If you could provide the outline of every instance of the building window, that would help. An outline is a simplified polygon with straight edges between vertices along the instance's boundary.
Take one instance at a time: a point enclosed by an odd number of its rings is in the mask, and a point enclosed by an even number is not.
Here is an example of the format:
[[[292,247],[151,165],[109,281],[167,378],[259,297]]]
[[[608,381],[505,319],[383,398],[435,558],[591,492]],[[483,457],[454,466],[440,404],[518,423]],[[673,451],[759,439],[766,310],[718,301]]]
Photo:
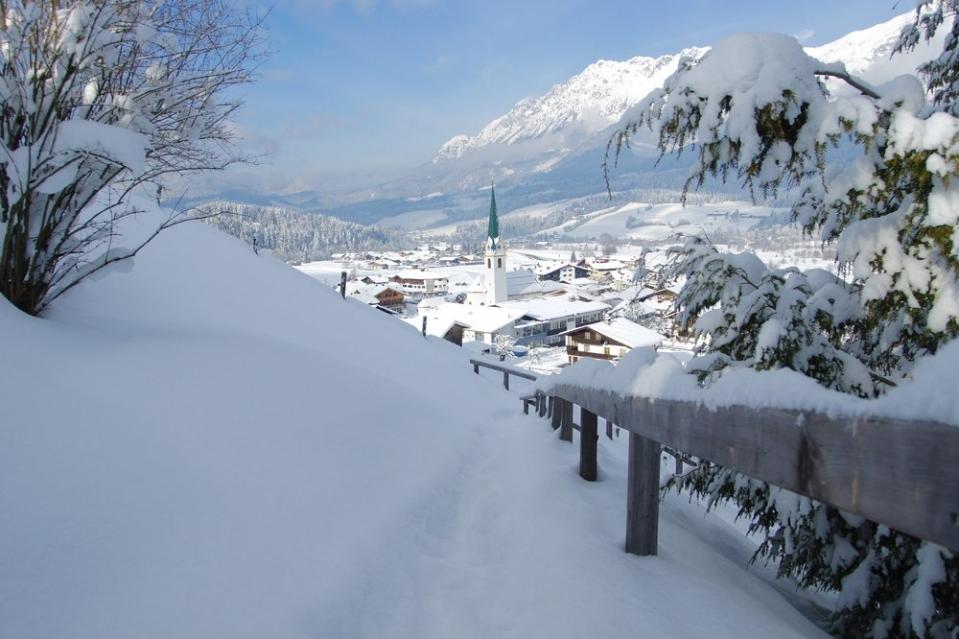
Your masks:
[[[608,346],[604,346],[604,354],[605,356],[609,356],[610,354],[610,347]]]
[[[499,258],[497,260],[497,268],[502,268],[502,260],[503,259]]]
[[[488,269],[491,268],[491,261],[488,257],[486,261],[487,263],[487,267]]]

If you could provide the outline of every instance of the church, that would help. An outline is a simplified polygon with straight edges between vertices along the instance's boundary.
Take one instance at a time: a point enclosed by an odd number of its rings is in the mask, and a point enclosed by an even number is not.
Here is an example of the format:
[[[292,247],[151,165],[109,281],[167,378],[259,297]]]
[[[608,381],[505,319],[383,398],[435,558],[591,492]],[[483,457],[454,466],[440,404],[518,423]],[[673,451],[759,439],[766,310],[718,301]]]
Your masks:
[[[409,321],[420,329],[425,318],[426,332],[459,344],[476,341],[492,345],[498,336],[504,336],[524,346],[563,346],[565,339],[562,333],[573,328],[600,321],[609,307],[605,302],[573,300],[559,282],[539,282],[531,270],[507,271],[507,252],[501,237],[495,194],[495,190],[492,186],[482,275],[468,292],[464,304],[447,302],[422,311],[418,317]]]
[[[501,241],[495,195],[495,185],[491,185],[491,195],[486,244],[484,258],[484,276],[482,280],[483,286],[476,287],[467,292],[466,305],[486,305],[490,306],[508,301],[508,284],[506,266],[506,251]]]

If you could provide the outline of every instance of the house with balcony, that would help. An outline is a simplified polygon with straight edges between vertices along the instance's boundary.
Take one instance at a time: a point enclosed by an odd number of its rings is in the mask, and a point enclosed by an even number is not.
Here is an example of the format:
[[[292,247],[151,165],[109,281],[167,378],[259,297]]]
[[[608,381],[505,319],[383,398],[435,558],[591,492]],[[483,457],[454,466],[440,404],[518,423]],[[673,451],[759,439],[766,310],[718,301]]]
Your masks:
[[[643,347],[658,347],[667,337],[624,318],[615,318],[609,320],[573,328],[563,333],[566,345],[567,355],[571,364],[582,358],[588,358],[608,361],[620,359],[633,349]]]
[[[389,278],[391,282],[401,287],[405,294],[418,298],[445,295],[449,289],[449,278],[444,274],[423,270],[413,270],[399,273]]]
[[[347,292],[350,297],[379,308],[395,313],[402,313],[405,308],[405,297],[404,293],[395,288],[389,286],[369,285],[358,282],[352,282],[347,284]]]
[[[590,273],[589,269],[582,265],[569,263],[567,264],[560,264],[547,267],[540,271],[538,275],[539,279],[545,281],[550,281],[572,283],[574,279],[588,278]]]

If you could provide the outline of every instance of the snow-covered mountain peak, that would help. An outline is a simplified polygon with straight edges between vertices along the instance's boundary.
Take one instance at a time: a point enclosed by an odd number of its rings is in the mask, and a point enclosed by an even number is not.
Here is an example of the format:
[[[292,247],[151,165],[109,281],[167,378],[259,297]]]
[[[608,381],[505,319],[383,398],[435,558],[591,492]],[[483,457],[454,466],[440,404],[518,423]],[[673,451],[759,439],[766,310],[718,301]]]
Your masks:
[[[508,113],[494,120],[475,135],[457,135],[442,146],[434,159],[434,164],[456,159],[494,145],[512,146],[526,143],[518,153],[534,154],[546,152],[556,161],[579,143],[618,121],[626,111],[653,90],[662,86],[665,79],[676,70],[679,61],[685,57],[699,59],[709,48],[690,47],[676,54],[655,57],[638,56],[625,61],[599,60],[566,82],[555,85],[544,95],[519,101]],[[903,27],[914,18],[914,12],[907,12],[875,26],[850,33],[828,44],[805,49],[810,55],[824,62],[842,62],[850,72],[869,82],[882,83],[902,73],[914,72],[917,66],[932,56],[931,49],[941,45],[941,38],[931,44],[923,43],[913,52],[890,57]]]
[[[897,16],[892,19],[869,28],[852,32],[834,41],[821,46],[806,48],[806,52],[811,56],[824,62],[843,62],[850,73],[862,73],[877,63],[884,63],[889,60],[903,28],[914,19],[914,12],[908,12]]]
[[[656,88],[676,69],[679,60],[688,57],[700,58],[707,49],[687,48],[680,53],[655,57],[638,56],[625,61],[599,60],[566,82],[555,85],[543,96],[521,100],[506,114],[491,122],[475,136],[457,135],[442,146],[433,162],[459,158],[471,150],[495,144],[514,144],[525,141],[541,140],[555,135],[556,140],[550,140],[557,146],[571,145],[578,136],[589,135],[605,128],[619,119],[626,110]]]

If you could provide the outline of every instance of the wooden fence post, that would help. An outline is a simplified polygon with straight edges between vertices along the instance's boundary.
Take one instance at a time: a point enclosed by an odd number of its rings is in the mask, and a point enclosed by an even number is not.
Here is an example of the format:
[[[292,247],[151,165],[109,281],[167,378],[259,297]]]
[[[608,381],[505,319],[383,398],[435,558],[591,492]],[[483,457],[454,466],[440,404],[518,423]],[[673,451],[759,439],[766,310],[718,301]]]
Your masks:
[[[546,397],[544,393],[540,391],[538,394],[538,404],[537,404],[540,417],[545,417],[547,413],[547,406]]]
[[[605,419],[606,432],[606,436],[611,440],[613,439],[613,425],[611,420]]]
[[[479,373],[479,364],[474,364],[473,369],[474,367],[474,373],[478,375]]]
[[[550,405],[551,424],[554,431],[560,428],[562,415],[561,404],[562,400],[555,396],[551,396],[549,401]]]
[[[509,373],[505,371],[503,373],[503,380],[504,388],[509,391]]]
[[[585,480],[594,482],[597,478],[597,455],[598,437],[597,426],[598,420],[596,414],[581,407],[580,462],[580,476]]]
[[[573,441],[573,406],[572,402],[565,400],[560,400],[561,404],[561,413],[562,417],[561,421],[560,440],[571,442]]]
[[[626,552],[642,556],[657,555],[659,504],[661,444],[630,432],[629,439],[628,465]]]

